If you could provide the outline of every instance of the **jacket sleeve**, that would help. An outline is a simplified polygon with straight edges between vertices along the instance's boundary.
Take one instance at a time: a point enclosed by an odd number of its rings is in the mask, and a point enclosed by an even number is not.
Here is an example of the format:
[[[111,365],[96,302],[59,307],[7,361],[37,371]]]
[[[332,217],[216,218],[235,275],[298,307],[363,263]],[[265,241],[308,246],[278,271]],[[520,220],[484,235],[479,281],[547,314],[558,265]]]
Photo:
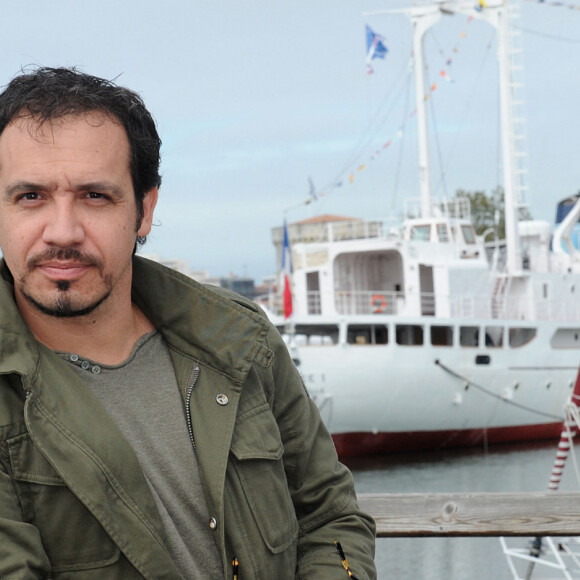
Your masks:
[[[32,525],[23,521],[20,506],[9,473],[5,471],[4,450],[0,446],[0,578],[10,578],[26,580],[37,580],[49,578],[51,566],[42,544],[38,529]]]
[[[352,476],[349,470],[339,462],[332,440],[320,417],[317,407],[308,395],[298,371],[277,331],[273,328],[268,335],[269,347],[274,351],[272,408],[278,424],[284,447],[284,465],[299,525],[297,578],[323,580],[327,579],[348,578],[335,544],[336,539],[340,542],[353,574],[360,580],[372,580],[377,578],[374,562],[375,538],[375,524],[371,517],[360,511],[357,503]]]

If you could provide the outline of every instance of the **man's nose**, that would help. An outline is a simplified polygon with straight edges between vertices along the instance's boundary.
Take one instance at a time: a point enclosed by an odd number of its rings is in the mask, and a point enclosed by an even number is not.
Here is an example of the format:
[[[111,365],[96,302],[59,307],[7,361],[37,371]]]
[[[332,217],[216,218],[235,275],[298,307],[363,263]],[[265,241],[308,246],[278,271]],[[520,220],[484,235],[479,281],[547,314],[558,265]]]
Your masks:
[[[80,244],[85,238],[85,232],[74,203],[68,200],[60,200],[54,202],[50,212],[43,233],[43,240],[46,244],[64,247]]]

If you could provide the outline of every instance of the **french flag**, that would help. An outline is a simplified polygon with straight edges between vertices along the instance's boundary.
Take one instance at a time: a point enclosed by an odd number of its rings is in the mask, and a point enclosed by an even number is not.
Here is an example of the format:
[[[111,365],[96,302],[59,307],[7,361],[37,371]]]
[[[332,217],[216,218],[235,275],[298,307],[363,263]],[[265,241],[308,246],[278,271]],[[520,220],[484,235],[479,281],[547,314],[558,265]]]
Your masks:
[[[287,227],[286,220],[284,220],[282,253],[281,266],[281,273],[283,280],[283,305],[285,318],[289,318],[293,311],[292,304],[291,279],[292,275],[292,260]]]

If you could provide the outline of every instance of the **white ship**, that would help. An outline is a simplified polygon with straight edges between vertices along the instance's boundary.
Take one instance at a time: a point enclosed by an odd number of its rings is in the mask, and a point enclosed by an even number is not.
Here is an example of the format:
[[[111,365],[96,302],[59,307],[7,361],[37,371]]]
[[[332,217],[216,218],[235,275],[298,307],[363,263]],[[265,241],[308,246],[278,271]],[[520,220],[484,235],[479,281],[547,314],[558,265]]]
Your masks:
[[[380,222],[325,216],[288,225],[293,264],[292,290],[293,314],[286,320],[281,314],[272,316],[291,347],[308,390],[316,402],[341,456],[381,453],[386,451],[436,448],[559,437],[566,402],[572,392],[580,361],[580,260],[570,237],[580,215],[580,204],[576,203],[556,230],[544,221],[518,221],[519,206],[522,195],[521,147],[514,87],[513,40],[510,31],[510,7],[505,0],[489,0],[485,2],[441,1],[407,10],[414,29],[415,77],[419,147],[420,198],[415,216],[393,229]],[[469,203],[458,199],[451,204],[432,201],[429,189],[429,162],[422,59],[422,36],[446,12],[469,14],[487,21],[497,29],[504,182],[506,239],[493,244],[493,236],[477,237],[470,221]],[[280,256],[282,245],[282,227],[272,232]],[[276,312],[276,302],[270,302],[271,312]]]

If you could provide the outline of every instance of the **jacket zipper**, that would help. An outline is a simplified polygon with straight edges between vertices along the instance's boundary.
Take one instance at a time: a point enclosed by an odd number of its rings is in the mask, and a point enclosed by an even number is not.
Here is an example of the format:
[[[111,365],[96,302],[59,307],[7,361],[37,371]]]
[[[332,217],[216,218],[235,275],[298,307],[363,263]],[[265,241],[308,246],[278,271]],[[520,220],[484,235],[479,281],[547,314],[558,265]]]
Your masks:
[[[194,451],[196,451],[196,446],[193,429],[191,417],[191,398],[193,390],[196,384],[200,374],[200,366],[195,366],[190,377],[190,383],[186,398],[186,418],[188,430]]]

